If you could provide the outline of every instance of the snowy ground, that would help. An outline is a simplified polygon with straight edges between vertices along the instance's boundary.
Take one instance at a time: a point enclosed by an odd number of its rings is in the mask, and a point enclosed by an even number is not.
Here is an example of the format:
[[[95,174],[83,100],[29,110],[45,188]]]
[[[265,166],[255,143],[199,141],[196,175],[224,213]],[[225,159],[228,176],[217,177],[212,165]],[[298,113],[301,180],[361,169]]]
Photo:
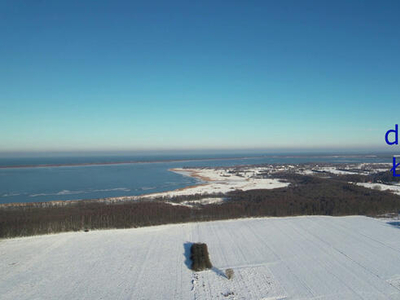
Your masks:
[[[338,175],[368,175],[380,172],[386,172],[390,170],[392,164],[386,163],[363,163],[361,164],[341,164],[339,165],[335,164],[328,166],[315,164],[307,165],[301,165],[295,172],[302,175],[317,175],[322,172],[327,173]],[[286,171],[290,168],[286,167],[285,169]]]
[[[251,219],[170,225],[135,229],[82,232],[12,239],[0,241],[0,299],[220,299],[400,299],[400,230],[379,220],[363,217],[348,217],[303,217]],[[213,270],[194,273],[188,267],[189,242],[204,242],[208,244]],[[227,268],[234,268],[235,278],[229,281],[220,273]]]
[[[335,167],[321,167],[320,170],[326,172],[338,175],[345,175],[360,174],[361,176],[360,172],[353,172],[346,170],[342,170],[338,169]]]
[[[141,197],[168,197],[199,194],[204,194],[225,193],[236,190],[243,190],[243,191],[255,189],[270,189],[286,187],[290,184],[281,180],[270,178],[261,178],[258,173],[263,168],[252,167],[233,174],[229,168],[225,169],[215,169],[211,168],[195,169],[172,169],[171,171],[187,176],[195,177],[202,180],[204,183],[199,185],[182,189],[171,191],[146,195]]]
[[[378,183],[362,183],[358,182],[360,183],[356,183],[357,185],[372,189],[386,191],[388,191],[398,195],[400,195],[400,185],[398,184],[391,185]]]

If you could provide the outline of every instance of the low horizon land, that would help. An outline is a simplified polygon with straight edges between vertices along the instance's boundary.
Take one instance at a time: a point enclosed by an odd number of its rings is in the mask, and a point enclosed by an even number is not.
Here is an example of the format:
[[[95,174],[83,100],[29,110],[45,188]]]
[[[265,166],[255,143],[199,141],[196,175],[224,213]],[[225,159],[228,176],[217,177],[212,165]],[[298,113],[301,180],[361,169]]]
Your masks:
[[[78,150],[64,151],[60,150],[54,151],[55,150],[24,151],[20,150],[12,151],[4,151],[0,150],[0,158],[19,158],[54,157],[83,157],[106,156],[137,156],[144,155],[148,156],[179,155],[333,155],[355,155],[353,154],[366,155],[393,154],[398,149],[391,147],[350,147],[346,148],[340,147],[319,147],[305,148],[300,147],[298,148],[225,148],[221,148],[209,149],[205,148],[191,149],[145,149],[139,150],[135,149],[129,150]]]
[[[99,152],[95,153],[91,152],[59,153],[41,153],[38,155],[0,156],[0,169],[28,168],[45,167],[88,166],[133,164],[154,163],[171,163],[175,162],[212,161],[238,160],[272,158],[315,158],[315,163],[321,158],[337,157],[348,158],[387,158],[387,163],[391,163],[391,160],[394,155],[393,152],[383,151],[296,151],[268,152],[254,151],[250,152],[224,151],[205,151],[179,152],[169,151],[167,152],[121,152],[117,153],[103,152]]]

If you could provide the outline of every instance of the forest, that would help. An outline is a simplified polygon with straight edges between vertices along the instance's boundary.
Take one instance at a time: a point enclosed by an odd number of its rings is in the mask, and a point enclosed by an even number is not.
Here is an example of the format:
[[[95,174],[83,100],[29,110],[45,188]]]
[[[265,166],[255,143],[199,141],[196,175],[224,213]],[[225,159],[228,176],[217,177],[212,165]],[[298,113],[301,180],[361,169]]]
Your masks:
[[[70,204],[41,206],[40,204],[12,205],[0,207],[0,238],[6,238],[73,231],[120,228],[130,228],[165,224],[251,217],[279,216],[314,215],[329,215],[333,216],[354,215],[364,215],[373,216],[400,211],[400,196],[387,192],[367,189],[336,178],[322,178],[292,174],[285,177],[292,183],[289,187],[269,190],[234,191],[224,195],[197,195],[168,199],[143,200],[108,203],[93,201],[78,201]],[[221,196],[227,200],[220,204],[199,205],[192,207],[178,205],[181,201]]]

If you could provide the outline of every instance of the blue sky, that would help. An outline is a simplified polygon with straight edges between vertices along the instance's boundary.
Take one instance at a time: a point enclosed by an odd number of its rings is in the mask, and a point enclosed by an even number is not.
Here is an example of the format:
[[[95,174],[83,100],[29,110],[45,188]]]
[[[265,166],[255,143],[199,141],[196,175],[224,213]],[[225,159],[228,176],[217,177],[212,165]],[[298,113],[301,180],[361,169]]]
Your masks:
[[[181,149],[304,149],[346,149],[355,148],[370,149],[384,147],[384,133],[400,121],[400,1],[0,1],[0,151],[146,150]]]

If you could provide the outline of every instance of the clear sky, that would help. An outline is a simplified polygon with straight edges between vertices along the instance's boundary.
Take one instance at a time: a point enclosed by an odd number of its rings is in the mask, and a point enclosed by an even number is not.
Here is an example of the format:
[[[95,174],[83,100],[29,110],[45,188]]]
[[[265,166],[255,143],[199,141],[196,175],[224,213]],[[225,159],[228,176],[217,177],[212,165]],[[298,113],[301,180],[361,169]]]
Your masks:
[[[384,133],[400,121],[400,1],[172,1],[12,1],[0,1],[0,151],[34,151],[179,149],[304,148],[371,148],[384,146]]]

